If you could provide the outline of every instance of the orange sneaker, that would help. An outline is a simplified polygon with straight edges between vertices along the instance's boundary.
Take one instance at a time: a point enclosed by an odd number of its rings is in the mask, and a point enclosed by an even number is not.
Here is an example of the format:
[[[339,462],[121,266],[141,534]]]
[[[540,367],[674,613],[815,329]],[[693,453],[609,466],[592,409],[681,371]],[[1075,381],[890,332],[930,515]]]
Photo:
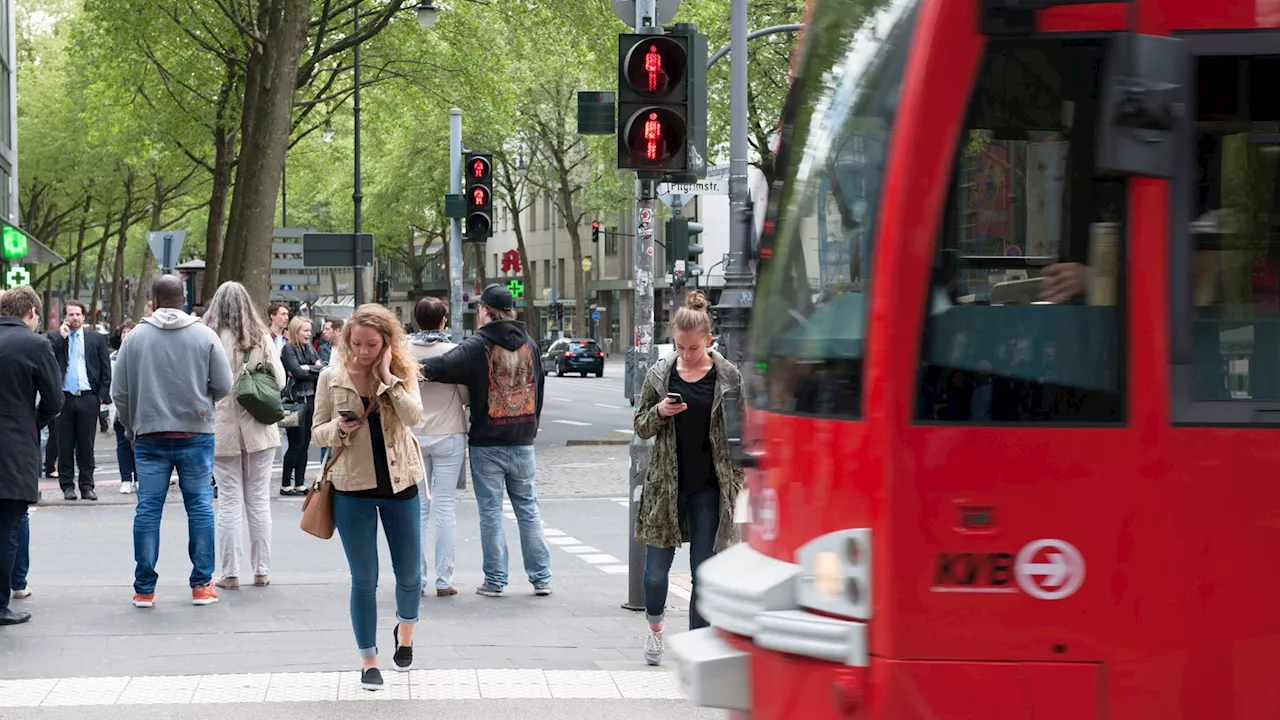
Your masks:
[[[198,606],[209,605],[218,602],[218,596],[212,584],[212,583],[202,586],[192,586],[192,604]]]
[[[133,604],[138,608],[152,608],[154,604],[155,593],[144,594],[135,592],[133,596]]]

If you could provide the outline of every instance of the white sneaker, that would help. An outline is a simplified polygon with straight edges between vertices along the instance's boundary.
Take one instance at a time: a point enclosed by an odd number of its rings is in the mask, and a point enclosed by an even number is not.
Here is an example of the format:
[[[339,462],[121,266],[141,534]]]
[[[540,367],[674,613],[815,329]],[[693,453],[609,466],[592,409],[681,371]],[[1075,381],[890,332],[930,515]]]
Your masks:
[[[133,482],[129,481],[121,481],[119,490],[120,494],[129,494],[133,493]]]
[[[646,638],[644,648],[644,653],[646,661],[650,666],[656,666],[660,664],[664,656],[663,635],[663,631],[650,629]]]

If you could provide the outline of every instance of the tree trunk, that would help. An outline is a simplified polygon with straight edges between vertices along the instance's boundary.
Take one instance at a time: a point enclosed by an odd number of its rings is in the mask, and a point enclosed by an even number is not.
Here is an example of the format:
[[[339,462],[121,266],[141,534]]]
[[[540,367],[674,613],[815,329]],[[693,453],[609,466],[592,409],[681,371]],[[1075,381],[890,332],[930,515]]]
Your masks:
[[[166,196],[158,174],[154,183],[154,195],[150,215],[150,230],[154,232],[163,230],[162,215],[165,204]],[[157,267],[157,262],[148,242],[144,252],[138,285],[140,289],[149,289]],[[139,318],[144,314],[147,299],[146,292],[140,292],[135,295],[133,300],[132,315]],[[178,263],[175,257],[175,265]]]
[[[221,263],[223,255],[223,239],[226,226],[227,204],[230,197],[233,166],[235,159],[236,132],[219,127],[214,130],[215,150],[214,165],[206,237],[205,271],[200,303],[207,305],[222,280]]]
[[[104,223],[103,239],[99,246],[99,251],[92,291],[90,313],[90,317],[96,317],[99,302],[100,290],[102,279],[103,267],[109,246],[106,241],[111,232],[111,217],[109,213],[107,220]]]
[[[126,175],[124,185],[125,194],[121,211],[113,267],[113,281],[109,287],[110,299],[110,310],[109,323],[111,327],[118,327],[123,320],[124,309],[123,292],[124,254],[127,242],[131,216],[133,209],[135,175],[130,169]],[[144,274],[139,281],[140,289],[147,286],[145,276],[146,262],[144,258]]]
[[[262,44],[254,47],[246,74],[241,130],[241,150],[235,176],[220,278],[244,283],[251,296],[264,306],[268,299],[273,228],[282,170],[289,141],[299,60],[307,38],[310,20],[310,3],[306,0],[273,0],[264,13],[266,19],[258,25],[270,29]]]
[[[540,323],[540,314],[535,302],[537,295],[532,275],[533,269],[529,261],[519,213],[508,205],[513,222],[513,227],[517,243],[517,249],[520,257],[526,303],[524,322],[529,330],[537,340],[542,341],[542,331]]]
[[[74,272],[72,276],[72,283],[71,290],[72,294],[78,294],[82,286],[83,279],[82,272],[82,263],[84,248],[84,243],[88,220],[88,215],[91,203],[91,198],[86,196],[84,208],[79,225],[75,253]]]
[[[573,273],[575,289],[574,335],[587,336],[587,323],[586,287],[582,265],[583,256],[578,218],[569,186],[571,180],[565,172],[559,177],[560,206],[571,241],[573,260]]]

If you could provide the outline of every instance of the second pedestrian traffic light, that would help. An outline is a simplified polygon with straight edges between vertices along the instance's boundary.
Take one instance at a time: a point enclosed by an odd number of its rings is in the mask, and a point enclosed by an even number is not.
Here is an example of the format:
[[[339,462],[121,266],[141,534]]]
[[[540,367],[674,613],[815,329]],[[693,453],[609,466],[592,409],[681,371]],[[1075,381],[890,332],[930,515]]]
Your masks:
[[[464,167],[465,183],[466,229],[466,240],[470,242],[484,242],[492,235],[493,221],[492,158],[491,152],[475,151],[466,154]]]
[[[702,244],[693,237],[703,232],[705,226],[682,217],[674,217],[666,222],[666,233],[668,252],[669,268],[677,287],[692,279],[696,285],[696,278],[702,274],[703,270],[699,263],[703,248]]]
[[[692,24],[678,24],[666,34],[620,34],[618,50],[618,168],[638,171],[651,179],[664,178],[676,181],[693,181],[705,174],[706,134],[706,38]]]

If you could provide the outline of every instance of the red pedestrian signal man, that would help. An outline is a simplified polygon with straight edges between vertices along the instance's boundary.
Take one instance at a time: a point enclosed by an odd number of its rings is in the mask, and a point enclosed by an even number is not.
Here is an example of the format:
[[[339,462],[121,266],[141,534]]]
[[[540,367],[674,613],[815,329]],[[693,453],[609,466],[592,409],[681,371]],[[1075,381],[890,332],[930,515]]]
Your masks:
[[[650,112],[643,128],[643,135],[646,145],[645,155],[648,160],[658,160],[662,155],[662,138],[661,125],[656,112]]]
[[[655,45],[650,45],[648,51],[644,57],[644,69],[648,77],[648,92],[660,92],[659,86],[663,72],[662,69],[662,58]]]

